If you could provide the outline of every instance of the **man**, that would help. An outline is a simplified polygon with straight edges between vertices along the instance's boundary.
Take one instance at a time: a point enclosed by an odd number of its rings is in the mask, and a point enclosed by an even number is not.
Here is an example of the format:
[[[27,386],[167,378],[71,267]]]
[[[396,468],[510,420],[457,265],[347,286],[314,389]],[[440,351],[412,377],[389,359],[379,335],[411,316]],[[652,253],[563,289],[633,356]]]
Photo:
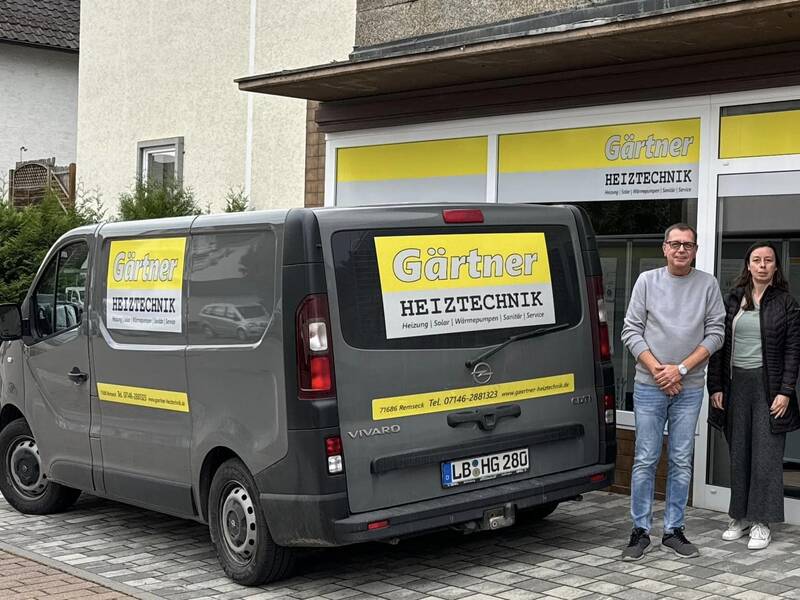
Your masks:
[[[649,548],[655,475],[661,452],[664,425],[668,423],[668,445],[669,459],[662,545],[682,557],[699,556],[698,548],[684,536],[684,515],[692,472],[694,435],[705,387],[705,367],[710,356],[722,346],[724,335],[724,308],[719,288],[713,276],[691,267],[697,251],[697,232],[688,224],[678,223],[666,229],[663,245],[667,266],[642,273],[636,281],[622,331],[622,341],[637,360],[634,390],[634,412],[636,427],[635,454],[631,480],[631,511],[633,529],[628,546],[623,551],[623,560],[639,560]]]

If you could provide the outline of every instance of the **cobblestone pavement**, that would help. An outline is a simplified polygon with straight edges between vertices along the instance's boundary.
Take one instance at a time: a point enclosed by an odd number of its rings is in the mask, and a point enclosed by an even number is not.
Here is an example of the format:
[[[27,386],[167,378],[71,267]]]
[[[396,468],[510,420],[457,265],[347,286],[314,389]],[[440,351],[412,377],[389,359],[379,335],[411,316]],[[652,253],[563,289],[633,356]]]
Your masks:
[[[374,544],[305,553],[296,577],[260,588],[244,588],[230,582],[220,570],[205,526],[85,495],[69,513],[43,517],[19,515],[0,498],[0,548],[44,562],[142,600],[227,598],[321,600],[523,600],[539,598],[649,600],[658,598],[754,600],[779,597],[800,599],[800,526],[777,526],[769,549],[755,553],[748,552],[745,540],[724,543],[719,536],[727,520],[724,514],[689,508],[686,525],[689,538],[701,546],[702,557],[682,560],[660,548],[657,537],[652,538],[657,547],[641,561],[631,564],[617,559],[629,533],[628,497],[602,492],[587,494],[582,502],[564,503],[548,520],[537,522],[522,520],[516,526],[492,533],[464,536],[446,531],[405,541],[396,546]],[[0,572],[0,599],[8,597],[9,582]]]
[[[49,566],[0,550],[0,596],[4,600],[67,600],[73,598],[91,600],[123,600],[131,597],[124,594]]]

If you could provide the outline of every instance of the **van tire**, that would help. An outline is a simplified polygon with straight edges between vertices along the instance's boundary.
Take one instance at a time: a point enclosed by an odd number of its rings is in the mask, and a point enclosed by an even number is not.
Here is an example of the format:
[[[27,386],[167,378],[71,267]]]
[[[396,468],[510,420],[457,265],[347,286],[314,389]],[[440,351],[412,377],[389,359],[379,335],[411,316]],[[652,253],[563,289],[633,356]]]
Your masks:
[[[276,545],[272,538],[258,500],[257,487],[251,474],[241,460],[234,458],[223,463],[215,473],[210,487],[208,513],[211,538],[215,545],[219,562],[226,574],[235,582],[247,586],[254,586],[288,577],[294,566],[294,553],[292,549]],[[225,522],[225,518],[232,519],[230,527]],[[255,550],[248,550],[250,544]]]
[[[542,520],[554,512],[559,505],[559,502],[551,502],[539,505],[527,510],[526,512],[529,518],[533,520]]]
[[[61,512],[68,509],[77,499],[82,491],[49,480],[41,471],[38,448],[30,428],[24,418],[18,418],[7,425],[0,433],[0,491],[8,503],[21,513],[41,515]]]

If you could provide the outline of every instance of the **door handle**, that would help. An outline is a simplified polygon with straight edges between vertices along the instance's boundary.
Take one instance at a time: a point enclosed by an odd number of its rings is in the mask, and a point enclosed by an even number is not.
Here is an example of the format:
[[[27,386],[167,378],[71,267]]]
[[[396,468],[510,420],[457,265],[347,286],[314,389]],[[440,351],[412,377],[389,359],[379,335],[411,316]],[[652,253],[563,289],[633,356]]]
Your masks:
[[[76,385],[85,382],[88,378],[88,374],[83,372],[75,365],[67,375]]]
[[[488,431],[492,431],[500,420],[504,418],[518,418],[521,414],[521,409],[519,405],[514,404],[487,409],[476,409],[455,413],[448,415],[447,420],[448,425],[452,427],[456,427],[463,424],[476,423],[481,430]]]

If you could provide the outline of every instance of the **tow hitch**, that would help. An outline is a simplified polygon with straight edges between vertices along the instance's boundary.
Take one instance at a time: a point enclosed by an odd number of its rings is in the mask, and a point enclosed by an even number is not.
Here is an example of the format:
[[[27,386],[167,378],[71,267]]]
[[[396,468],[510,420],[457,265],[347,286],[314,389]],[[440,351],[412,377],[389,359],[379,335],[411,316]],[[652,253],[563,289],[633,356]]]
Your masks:
[[[513,525],[515,521],[516,507],[514,504],[508,503],[503,506],[485,511],[480,528],[486,530],[496,530]]]

